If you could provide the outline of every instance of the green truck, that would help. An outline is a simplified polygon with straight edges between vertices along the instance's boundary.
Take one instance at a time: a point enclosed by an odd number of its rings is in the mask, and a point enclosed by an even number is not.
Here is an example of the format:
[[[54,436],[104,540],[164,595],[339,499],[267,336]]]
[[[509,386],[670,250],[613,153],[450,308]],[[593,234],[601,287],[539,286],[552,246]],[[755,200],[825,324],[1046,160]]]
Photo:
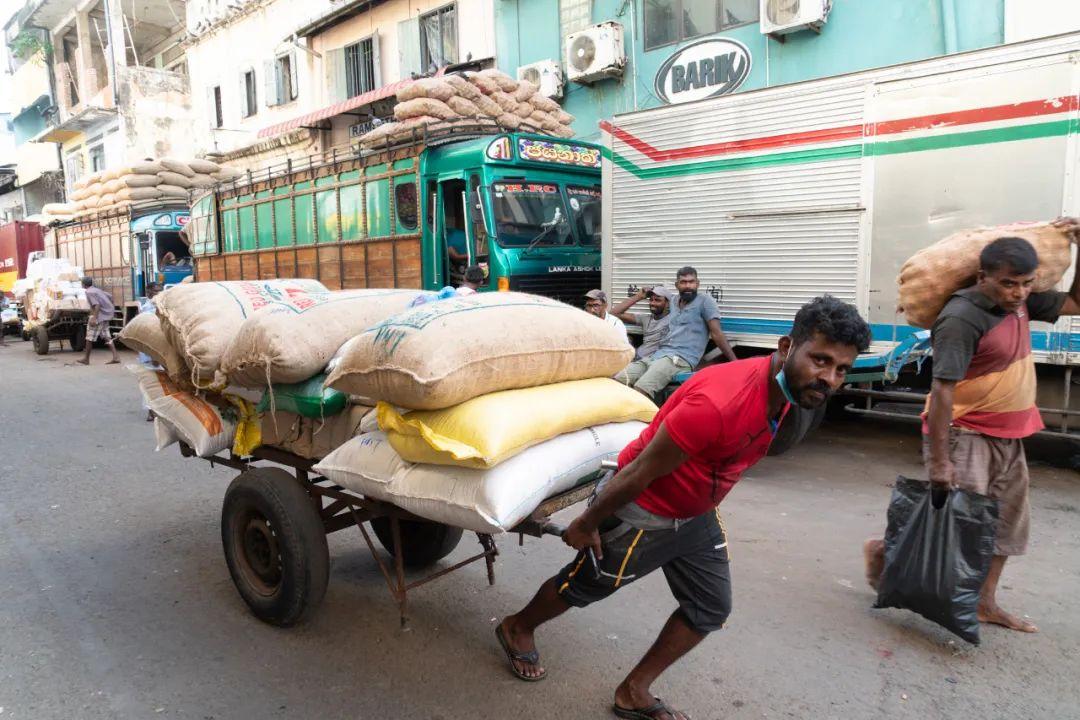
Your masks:
[[[585,292],[600,285],[601,153],[599,146],[526,133],[470,135],[429,132],[411,142],[374,151],[334,150],[247,174],[194,200],[191,217],[191,244],[196,280],[254,280],[281,277],[314,277],[332,289],[376,287],[414,287],[433,290],[458,284],[463,267],[475,263],[487,269],[487,290],[512,290],[540,294],[581,306]]]

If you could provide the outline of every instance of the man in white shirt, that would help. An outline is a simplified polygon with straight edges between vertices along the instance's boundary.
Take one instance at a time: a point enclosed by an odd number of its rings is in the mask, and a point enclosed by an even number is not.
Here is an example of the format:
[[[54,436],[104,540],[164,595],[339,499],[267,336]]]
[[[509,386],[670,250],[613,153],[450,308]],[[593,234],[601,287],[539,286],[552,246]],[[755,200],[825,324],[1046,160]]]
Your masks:
[[[625,341],[629,344],[629,340],[626,327],[622,320],[612,314],[607,312],[608,304],[606,293],[598,289],[593,289],[585,294],[586,302],[585,307],[585,311],[596,316],[616,328],[620,331]]]
[[[461,296],[469,295],[477,293],[485,278],[483,269],[478,265],[471,265],[464,271],[464,278],[461,286],[457,288],[456,295]]]

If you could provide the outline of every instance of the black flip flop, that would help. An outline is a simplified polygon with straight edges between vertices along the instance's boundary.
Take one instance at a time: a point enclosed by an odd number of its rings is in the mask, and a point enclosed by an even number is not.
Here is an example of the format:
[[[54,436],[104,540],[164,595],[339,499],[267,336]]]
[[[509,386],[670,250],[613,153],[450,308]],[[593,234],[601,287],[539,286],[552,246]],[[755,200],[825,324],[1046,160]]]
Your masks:
[[[677,713],[681,715],[689,720],[689,716],[682,712],[671,709],[659,698],[655,698],[656,702],[652,705],[645,707],[632,709],[622,707],[617,704],[613,704],[612,708],[615,714],[619,717],[628,720],[656,720],[660,714],[666,713],[674,719]]]
[[[515,676],[524,681],[529,682],[536,682],[542,680],[546,677],[546,669],[539,676],[529,676],[521,672],[513,662],[516,661],[535,666],[539,664],[540,657],[537,651],[533,651],[522,653],[514,651],[510,646],[503,632],[501,623],[495,628],[495,633],[500,644],[510,661],[510,667]]]

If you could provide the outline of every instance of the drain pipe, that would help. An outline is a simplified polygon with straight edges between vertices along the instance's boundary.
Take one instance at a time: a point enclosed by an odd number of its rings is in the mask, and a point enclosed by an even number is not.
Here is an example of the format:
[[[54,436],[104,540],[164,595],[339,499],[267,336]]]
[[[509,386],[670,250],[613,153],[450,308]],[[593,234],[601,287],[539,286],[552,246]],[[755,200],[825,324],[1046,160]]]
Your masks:
[[[940,0],[941,15],[945,54],[955,54],[958,50],[958,32],[956,0]]]

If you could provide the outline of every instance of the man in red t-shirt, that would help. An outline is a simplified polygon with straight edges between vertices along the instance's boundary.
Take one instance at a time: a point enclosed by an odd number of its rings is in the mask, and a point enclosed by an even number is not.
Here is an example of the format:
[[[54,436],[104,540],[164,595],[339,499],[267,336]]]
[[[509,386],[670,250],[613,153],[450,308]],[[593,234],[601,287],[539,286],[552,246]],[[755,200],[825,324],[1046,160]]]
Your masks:
[[[517,677],[534,682],[546,676],[534,644],[535,628],[574,607],[583,607],[660,568],[679,604],[650,650],[616,689],[613,710],[622,718],[673,720],[686,717],[651,695],[650,686],[661,673],[699,643],[710,632],[723,626],[732,607],[726,538],[717,506],[746,470],[763,457],[790,402],[809,409],[821,406],[842,383],[857,354],[869,347],[870,329],[853,307],[827,295],[806,304],[796,315],[790,336],[780,338],[777,353],[719,365],[698,372],[671,397],[643,433],[620,453],[618,473],[602,482],[589,508],[569,525],[563,540],[579,552],[574,560],[544,584],[523,611],[507,617],[495,631]],[[596,567],[586,560],[590,551],[597,558]]]

